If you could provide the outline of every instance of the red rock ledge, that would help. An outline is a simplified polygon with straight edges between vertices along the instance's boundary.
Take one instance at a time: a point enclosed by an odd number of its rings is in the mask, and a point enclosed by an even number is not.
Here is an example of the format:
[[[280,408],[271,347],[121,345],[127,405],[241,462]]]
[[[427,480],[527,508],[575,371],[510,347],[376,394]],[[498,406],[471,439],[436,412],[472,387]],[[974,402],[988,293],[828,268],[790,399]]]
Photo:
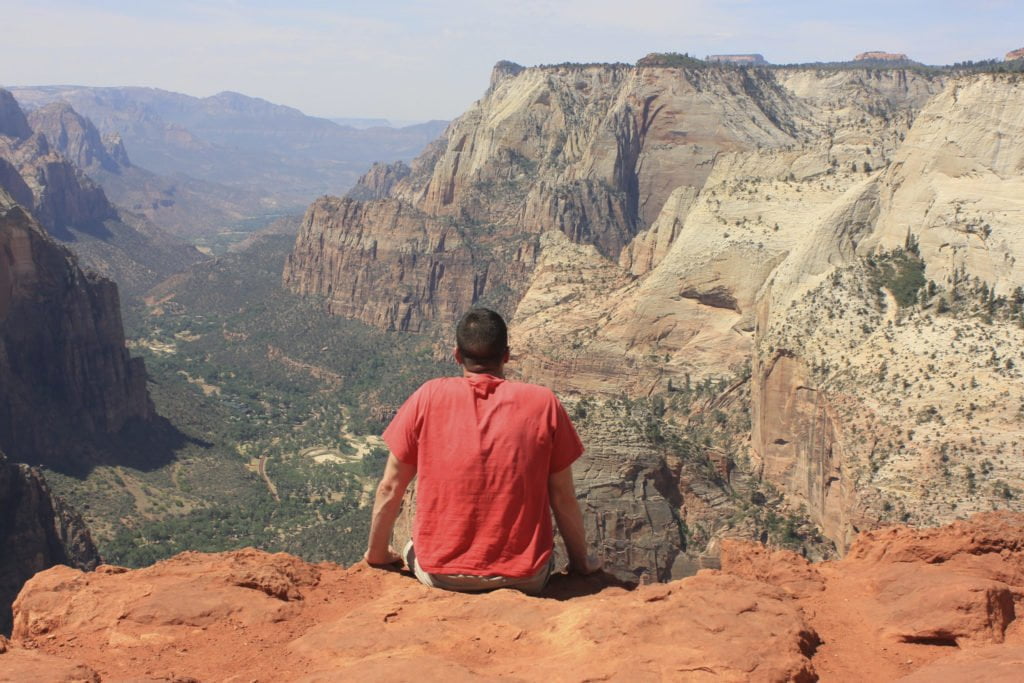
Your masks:
[[[11,642],[0,640],[0,680],[259,680],[477,680],[503,678],[522,680],[702,680],[751,681],[956,680],[1017,681],[1024,668],[1024,628],[1016,617],[1024,611],[1024,515],[1000,511],[938,529],[889,528],[862,534],[842,561],[811,565],[793,553],[737,542],[724,543],[721,571],[705,570],[693,578],[628,591],[596,580],[555,577],[548,598],[532,598],[507,590],[474,597],[426,589],[408,575],[329,564],[311,565],[291,556],[248,550],[218,554],[185,553],[140,571],[104,566],[92,574],[60,567],[37,574],[24,588],[14,606],[15,624]]]

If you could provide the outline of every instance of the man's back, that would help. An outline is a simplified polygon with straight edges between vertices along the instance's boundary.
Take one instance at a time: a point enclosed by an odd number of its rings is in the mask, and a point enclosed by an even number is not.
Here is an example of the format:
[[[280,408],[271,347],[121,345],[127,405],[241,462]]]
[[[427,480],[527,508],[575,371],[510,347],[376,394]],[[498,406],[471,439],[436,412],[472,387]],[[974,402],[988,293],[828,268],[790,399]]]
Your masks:
[[[600,570],[601,563],[589,556],[581,510],[575,496],[571,465],[582,453],[583,447],[558,399],[545,387],[504,381],[504,368],[510,359],[507,326],[498,312],[476,307],[462,316],[456,328],[455,360],[462,367],[463,377],[428,381],[407,400],[383,435],[391,450],[375,498],[365,559],[372,566],[387,566],[403,560],[389,543],[407,485],[419,476],[413,543],[407,546],[404,560],[425,585],[468,592],[509,586],[530,593],[542,592],[552,569],[551,555],[553,543],[550,507],[566,545],[570,571],[587,574]]]
[[[549,389],[481,373],[466,377],[436,379],[426,383],[406,402],[383,436],[397,460],[416,467],[418,477],[416,521],[414,535],[418,561],[427,572],[443,574],[496,574],[512,577],[532,576],[547,563],[552,547],[552,531],[549,511],[548,478],[552,473],[565,469],[583,452],[581,444],[563,408]]]

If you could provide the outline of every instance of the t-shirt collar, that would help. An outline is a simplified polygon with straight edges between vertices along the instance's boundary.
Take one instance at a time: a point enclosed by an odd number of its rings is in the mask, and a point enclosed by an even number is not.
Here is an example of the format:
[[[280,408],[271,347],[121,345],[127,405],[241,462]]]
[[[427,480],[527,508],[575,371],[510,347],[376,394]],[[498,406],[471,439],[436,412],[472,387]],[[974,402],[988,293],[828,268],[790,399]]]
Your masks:
[[[484,373],[473,373],[466,378],[474,392],[474,395],[480,398],[485,398],[495,391],[495,390],[505,379]]]

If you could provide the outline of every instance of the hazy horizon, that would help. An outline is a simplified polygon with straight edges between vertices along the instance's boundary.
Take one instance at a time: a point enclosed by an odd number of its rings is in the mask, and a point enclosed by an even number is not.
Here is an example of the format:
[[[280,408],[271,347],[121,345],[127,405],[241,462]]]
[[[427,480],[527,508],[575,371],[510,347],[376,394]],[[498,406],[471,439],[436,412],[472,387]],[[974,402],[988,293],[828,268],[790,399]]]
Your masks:
[[[228,90],[297,108],[307,114],[327,118],[384,119],[404,122],[454,118],[484,93],[493,63],[505,59],[525,65],[567,62],[633,62],[651,52],[686,52],[697,57],[725,53],[761,53],[772,63],[845,61],[868,49],[901,52],[927,65],[1000,58],[1008,51],[1024,47],[1024,4],[1006,0],[955,0],[840,3],[752,0],[637,0],[628,7],[609,0],[507,3],[445,0],[429,3],[402,0],[373,4],[300,0],[285,7],[267,0],[143,6],[124,0],[44,0],[31,4],[0,0],[0,8],[8,28],[0,53],[5,68],[0,79],[6,86],[74,85],[153,87],[202,97]]]

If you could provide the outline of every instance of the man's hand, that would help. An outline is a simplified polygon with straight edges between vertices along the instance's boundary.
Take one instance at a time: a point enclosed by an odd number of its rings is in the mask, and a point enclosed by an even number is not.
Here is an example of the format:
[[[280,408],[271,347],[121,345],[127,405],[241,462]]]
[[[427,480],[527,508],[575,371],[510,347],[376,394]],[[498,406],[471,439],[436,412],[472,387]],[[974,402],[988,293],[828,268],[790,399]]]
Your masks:
[[[369,550],[364,553],[363,560],[372,567],[380,567],[403,564],[403,557],[393,549],[390,545],[384,553],[375,553],[373,556]]]
[[[603,561],[599,558],[592,554],[588,553],[583,563],[580,565],[570,562],[568,569],[570,574],[575,574],[584,576],[593,574],[599,571],[603,568]]]

